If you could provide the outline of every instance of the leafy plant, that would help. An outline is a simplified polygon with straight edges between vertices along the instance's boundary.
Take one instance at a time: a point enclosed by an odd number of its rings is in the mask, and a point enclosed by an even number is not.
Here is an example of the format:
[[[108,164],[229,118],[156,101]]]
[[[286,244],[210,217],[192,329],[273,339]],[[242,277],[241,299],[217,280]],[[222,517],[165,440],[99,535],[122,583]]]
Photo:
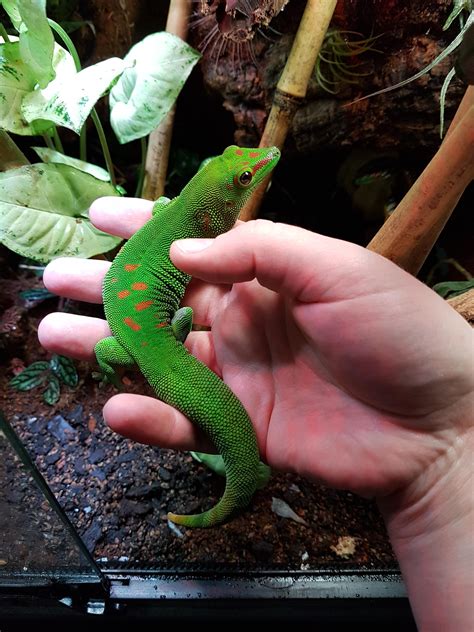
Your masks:
[[[61,383],[71,387],[77,386],[78,381],[78,375],[73,361],[67,357],[55,354],[49,362],[45,361],[38,361],[33,363],[13,378],[10,382],[10,386],[19,391],[28,391],[46,384],[46,388],[43,392],[43,400],[50,405],[54,405],[58,400],[60,396]]]
[[[46,147],[33,147],[42,162],[27,164],[0,173],[0,241],[15,252],[44,263],[62,255],[89,257],[110,250],[118,245],[120,239],[103,233],[92,226],[88,216],[88,207],[97,197],[123,194],[123,189],[116,185],[113,163],[101,123],[94,107],[100,98],[109,93],[111,125],[120,143],[141,139],[143,147],[145,137],[152,132],[172,106],[188,76],[200,55],[182,40],[168,33],[155,33],[133,46],[123,60],[115,56],[83,69],[73,42],[63,28],[46,15],[45,0],[0,0],[18,36],[8,35],[4,25],[0,25],[0,129],[24,136],[42,136]],[[87,162],[86,120],[90,117],[94,124],[102,149],[107,170]],[[80,136],[80,157],[76,158],[64,154],[58,128],[68,128]],[[143,160],[139,182],[143,180],[145,151]],[[61,43],[55,42],[54,33]]]

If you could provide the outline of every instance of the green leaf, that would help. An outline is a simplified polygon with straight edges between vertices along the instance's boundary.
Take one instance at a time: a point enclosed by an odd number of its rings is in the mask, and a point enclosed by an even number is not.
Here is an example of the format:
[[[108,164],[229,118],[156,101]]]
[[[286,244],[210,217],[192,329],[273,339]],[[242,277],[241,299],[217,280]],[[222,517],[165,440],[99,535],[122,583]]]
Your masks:
[[[40,361],[32,364],[11,380],[9,385],[19,391],[28,391],[43,383],[46,379],[47,375],[46,371],[49,369],[49,363],[45,361]]]
[[[66,164],[72,166],[81,171],[88,173],[98,179],[106,182],[110,182],[110,176],[108,172],[101,167],[66,155],[55,150],[43,147],[31,147],[45,163]]]
[[[463,281],[442,282],[434,285],[432,289],[439,294],[442,298],[451,298],[458,295],[462,294],[470,289],[474,288],[474,278],[469,280]]]
[[[42,89],[55,77],[53,66],[54,38],[46,16],[46,0],[3,0],[3,5],[15,27],[19,32],[20,50],[22,59]]]
[[[78,374],[74,362],[70,358],[60,355],[54,354],[50,362],[50,366],[53,373],[67,385],[73,387],[78,384]]]
[[[19,4],[17,0],[2,0],[2,4],[12,23],[14,27],[19,31],[22,21],[19,8]]]
[[[126,69],[110,92],[111,124],[120,143],[125,143],[148,135],[161,121],[173,105],[192,69],[200,57],[199,53],[179,38],[169,33],[161,32],[150,35],[130,49],[124,60],[131,66]]]
[[[43,400],[49,405],[53,405],[59,400],[60,394],[60,384],[58,378],[54,375],[50,375],[47,387],[43,393]]]
[[[7,131],[22,135],[34,135],[51,128],[51,123],[38,121],[33,124],[28,124],[21,114],[21,106],[23,98],[34,90],[36,80],[31,70],[25,63],[21,55],[19,41],[8,43],[0,44],[0,127]]]
[[[70,129],[79,134],[84,123],[98,99],[107,91],[127,66],[123,60],[115,57],[105,60],[78,72],[71,69],[67,76],[58,77],[43,90],[38,90],[24,98],[22,105],[22,113],[25,119],[29,122],[39,119],[46,119],[56,124]]]
[[[72,256],[89,257],[110,250],[119,244],[121,239],[104,233],[93,226],[88,218],[88,210],[92,202],[99,197],[117,195],[114,187],[68,165],[54,164],[37,164],[23,166],[0,174],[0,241],[12,250],[20,254],[45,263],[58,256]]]
[[[191,451],[190,453],[195,460],[203,464],[220,476],[226,476],[226,472],[224,462],[222,456],[220,455]],[[266,486],[271,476],[271,468],[267,465],[261,462],[260,461],[258,468],[258,477],[257,488],[260,489]]]

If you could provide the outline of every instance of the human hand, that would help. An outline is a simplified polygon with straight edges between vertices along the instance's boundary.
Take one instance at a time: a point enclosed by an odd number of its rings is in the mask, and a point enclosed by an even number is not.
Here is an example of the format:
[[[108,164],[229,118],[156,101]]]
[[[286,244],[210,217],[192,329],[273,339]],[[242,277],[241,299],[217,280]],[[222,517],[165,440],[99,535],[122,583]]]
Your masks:
[[[200,240],[192,243],[210,246],[205,250],[183,253],[184,242],[175,243],[170,251],[175,265],[206,282],[192,280],[183,303],[193,306],[196,325],[212,326],[212,331],[191,332],[186,343],[191,352],[222,377],[241,400],[254,423],[263,460],[273,466],[367,495],[385,495],[419,477],[465,429],[466,411],[473,386],[468,349],[473,337],[469,326],[441,298],[392,263],[360,247],[292,227],[259,221],[241,225],[213,241]],[[120,393],[106,403],[104,417],[113,430],[142,442],[185,449],[212,450],[196,428],[178,412],[154,398]],[[94,343],[110,333],[105,321],[67,314],[51,314],[40,324],[40,342],[51,351],[93,361]],[[94,260],[60,259],[50,263],[43,278],[50,291],[81,300],[100,302],[102,280],[109,263]],[[141,200],[103,199],[91,207],[91,218],[99,228],[128,238],[150,215],[151,203]]]
[[[472,565],[468,554],[472,521],[471,475],[473,391],[472,351],[473,333],[467,323],[432,291],[387,260],[361,247],[288,226],[259,221],[241,225],[212,241],[174,242],[170,252],[174,264],[194,276],[183,302],[194,307],[195,323],[212,327],[212,331],[191,332],[186,342],[187,348],[223,378],[241,400],[254,423],[262,457],[272,466],[377,498],[406,581],[411,602],[420,630],[452,632],[472,628]],[[122,393],[111,398],[104,407],[104,416],[111,429],[140,442],[183,449],[212,450],[205,438],[180,412],[153,398]],[[39,341],[51,351],[94,361],[94,343],[110,334],[106,321],[69,314],[50,314],[39,326]],[[101,302],[101,283],[109,263],[94,260],[60,259],[48,265],[43,279],[50,290],[75,299]],[[90,215],[98,228],[129,238],[150,216],[151,202],[106,197],[93,204]]]

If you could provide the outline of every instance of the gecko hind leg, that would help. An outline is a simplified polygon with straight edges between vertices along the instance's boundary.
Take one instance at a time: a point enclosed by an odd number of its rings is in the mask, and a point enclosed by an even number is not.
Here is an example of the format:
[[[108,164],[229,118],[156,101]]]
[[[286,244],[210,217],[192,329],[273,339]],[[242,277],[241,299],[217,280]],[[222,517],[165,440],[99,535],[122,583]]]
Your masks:
[[[94,350],[96,355],[97,362],[99,366],[103,381],[113,383],[117,388],[121,388],[121,382],[114,366],[120,366],[131,367],[136,364],[134,359],[128,352],[113,336],[109,336],[100,340],[95,346]]]
[[[171,326],[176,339],[180,342],[184,343],[186,339],[192,328],[193,316],[193,311],[191,307],[184,307],[177,309],[171,321]]]

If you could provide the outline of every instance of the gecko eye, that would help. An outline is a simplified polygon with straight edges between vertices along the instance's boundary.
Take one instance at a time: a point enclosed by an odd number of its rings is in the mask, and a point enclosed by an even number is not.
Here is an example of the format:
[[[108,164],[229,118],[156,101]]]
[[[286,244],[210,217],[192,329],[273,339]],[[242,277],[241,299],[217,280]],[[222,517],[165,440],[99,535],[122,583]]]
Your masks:
[[[245,170],[240,174],[238,178],[239,182],[242,186],[246,187],[251,183],[253,176],[251,171],[247,170]]]

